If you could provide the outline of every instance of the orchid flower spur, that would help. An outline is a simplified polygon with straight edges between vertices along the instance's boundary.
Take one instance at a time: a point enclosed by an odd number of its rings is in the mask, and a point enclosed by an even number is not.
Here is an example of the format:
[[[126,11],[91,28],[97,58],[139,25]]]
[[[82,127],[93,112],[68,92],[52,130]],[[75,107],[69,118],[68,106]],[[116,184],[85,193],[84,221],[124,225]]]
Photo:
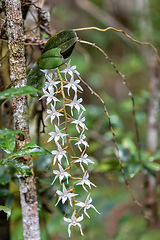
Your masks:
[[[57,158],[59,162],[61,165],[61,160],[63,157],[63,155],[66,159],[68,165],[69,164],[68,161],[67,154],[66,156],[66,151],[62,149],[63,148],[59,145],[61,144],[57,144],[58,148],[58,150],[54,150],[51,152],[54,156],[55,154],[53,165],[55,165]]]
[[[58,87],[56,86],[61,82],[54,79],[49,79],[47,83],[46,81],[45,88],[46,89],[47,89],[55,87],[56,91],[58,91]]]
[[[72,66],[71,68],[70,63],[70,61],[69,61],[66,68],[65,69],[60,71],[60,73],[64,73],[65,74],[65,78],[67,81],[67,76],[66,78],[67,74],[67,73],[71,76],[73,76],[74,73],[78,75],[80,75],[78,71],[74,69],[76,69],[76,66]]]
[[[40,69],[44,74],[45,72],[45,78],[48,80],[50,80],[57,76],[57,71],[56,73],[57,69],[57,68],[53,69]]]
[[[40,100],[44,98],[47,98],[47,105],[52,101],[54,101],[54,104],[56,102],[60,102],[60,100],[54,96],[54,89],[55,88],[52,87],[48,88],[48,90],[50,92],[47,92],[44,88],[43,90],[44,94],[40,99]]]
[[[48,139],[48,143],[49,142],[54,139],[55,143],[57,143],[61,137],[62,141],[62,145],[64,145],[64,137],[68,135],[63,133],[62,133],[56,125],[55,124],[55,128],[56,132],[50,132],[49,135],[52,136]]]
[[[76,205],[82,208],[84,208],[84,212],[87,217],[90,218],[90,217],[87,212],[86,210],[90,209],[88,208],[92,208],[99,214],[101,213],[99,212],[98,212],[96,208],[91,204],[92,200],[91,196],[90,198],[90,193],[89,193],[84,203],[83,202],[79,202],[74,205]]]
[[[58,164],[59,170],[60,171],[56,170],[53,170],[53,173],[56,175],[52,183],[52,185],[59,176],[60,183],[61,185],[61,182],[65,176],[67,180],[67,185],[68,183],[68,177],[71,177],[71,175],[66,172],[60,164]]]
[[[69,218],[65,218],[64,216],[64,221],[69,223],[68,228],[68,233],[70,238],[71,234],[71,229],[70,231],[71,226],[77,226],[81,229],[80,230],[82,237],[84,235],[82,230],[81,225],[79,222],[83,220],[83,214],[79,217],[76,218],[75,213],[76,215],[76,211],[74,211],[71,217],[71,219]]]
[[[80,166],[83,172],[84,172],[84,168],[82,164],[83,163],[87,164],[87,166],[89,162],[90,163],[94,164],[94,162],[87,158],[89,156],[85,153],[86,154],[82,153],[81,157],[73,162],[75,163],[79,162],[80,164]]]
[[[56,116],[58,120],[58,126],[60,123],[59,117],[62,116],[63,116],[63,114],[59,112],[54,108],[56,107],[51,104],[51,109],[53,110],[47,109],[48,116],[45,118],[45,122],[49,117],[51,120],[51,124],[52,122],[55,118]]]
[[[79,141],[76,143],[75,144],[76,146],[77,144],[79,149],[82,153],[82,150],[80,146],[80,144],[83,144],[85,147],[85,149],[90,146],[88,144],[85,140],[86,136],[83,134],[81,135],[80,136]]]
[[[42,72],[45,73],[45,77],[48,82],[45,83],[45,90],[48,88],[50,88],[54,86],[56,89],[56,91],[58,91],[57,84],[61,83],[59,82],[61,81],[57,81],[57,71],[56,73],[57,69],[43,70],[41,69]]]
[[[75,94],[73,101],[70,101],[72,102],[64,105],[71,107],[71,113],[73,117],[73,108],[74,106],[77,110],[78,112],[78,114],[81,108],[84,112],[85,110],[85,109],[83,105],[80,103],[83,101],[82,98],[81,98],[77,100],[77,95]]]
[[[84,132],[84,130],[88,130],[88,129],[85,124],[84,121],[85,123],[85,117],[82,117],[83,111],[82,111],[77,120],[75,120],[70,123],[72,123],[76,124],[76,129],[79,134],[80,132],[79,126],[80,127],[82,128],[82,132]]]
[[[65,86],[63,87],[68,89],[68,96],[70,96],[70,93],[69,92],[71,87],[75,92],[75,94],[77,94],[77,90],[78,88],[82,91],[83,91],[82,87],[79,85],[77,84],[81,81],[79,80],[75,80],[74,82],[74,77],[72,74],[70,81],[67,85],[63,85]]]
[[[55,206],[59,203],[60,200],[62,200],[63,205],[65,203],[67,199],[69,200],[71,207],[72,205],[73,207],[71,198],[78,195],[79,194],[76,194],[68,192],[64,184],[63,182],[63,192],[62,192],[58,190],[56,192],[59,196],[58,200]]]
[[[97,209],[92,204],[92,199],[89,193],[84,203],[77,200],[77,195],[75,185],[81,185],[84,190],[88,192],[86,185],[91,189],[91,186],[97,187],[89,179],[89,173],[85,170],[84,165],[93,164],[94,162],[89,159],[86,150],[89,145],[86,139],[86,135],[83,133],[88,129],[85,123],[85,118],[83,115],[86,110],[82,103],[83,99],[78,96],[83,90],[80,84],[80,80],[76,78],[79,74],[75,66],[70,66],[70,60],[65,69],[61,70],[60,69],[42,70],[45,74],[46,81],[45,86],[43,89],[44,94],[41,98],[46,98],[47,102],[47,105],[50,105],[51,109],[47,109],[47,116],[44,120],[50,119],[51,124],[54,124],[54,129],[48,133],[49,135],[48,142],[54,141],[53,143],[56,149],[52,150],[53,158],[53,165],[58,165],[54,171],[53,169],[54,178],[52,184],[57,180],[59,181],[61,188],[56,191],[58,198],[55,205],[56,207],[60,201],[63,205],[68,200],[68,207],[66,212],[70,212],[70,207],[74,208],[71,218],[64,217],[64,221],[69,223],[68,230],[69,238],[71,235],[71,226],[78,226],[82,236],[83,234],[82,228],[80,223],[83,219],[83,214],[90,218],[87,209],[93,208],[98,213]],[[77,178],[74,174],[75,167],[71,166],[76,163],[80,164],[80,169],[83,174],[83,178],[79,178],[78,182],[74,182]],[[78,136],[72,136],[71,133],[70,126],[74,127],[78,133]],[[80,217],[76,211],[77,206],[83,208],[84,212]],[[74,148],[79,149],[81,156],[76,156],[75,153]],[[68,184],[72,187],[68,190],[65,184]],[[72,140],[76,140],[73,147],[71,143]],[[68,113],[68,107],[70,107],[69,111],[71,114]],[[75,127],[72,125],[75,124]]]
[[[88,178],[89,178],[89,173],[86,171],[83,176],[83,179],[78,183],[75,185],[82,185],[83,189],[87,192],[88,192],[84,185],[84,184],[88,185],[91,190],[91,185],[95,187],[97,186],[91,182]]]

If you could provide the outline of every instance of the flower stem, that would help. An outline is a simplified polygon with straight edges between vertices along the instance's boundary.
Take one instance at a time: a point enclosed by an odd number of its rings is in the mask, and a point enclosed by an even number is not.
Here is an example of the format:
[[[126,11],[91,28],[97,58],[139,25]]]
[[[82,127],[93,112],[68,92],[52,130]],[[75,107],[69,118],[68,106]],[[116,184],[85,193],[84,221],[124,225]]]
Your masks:
[[[75,190],[73,180],[73,176],[71,166],[71,156],[70,152],[69,143],[70,138],[68,133],[67,118],[68,118],[67,115],[66,108],[65,104],[66,102],[65,98],[66,99],[63,87],[63,80],[61,75],[59,69],[57,69],[57,74],[61,82],[61,91],[63,99],[63,108],[65,120],[65,131],[67,135],[66,137],[67,139],[67,147],[68,145],[67,149],[69,164],[70,168],[69,169],[71,177],[71,184],[73,191],[74,194],[75,192]],[[75,197],[73,197],[73,206],[74,210],[76,210],[75,205]]]

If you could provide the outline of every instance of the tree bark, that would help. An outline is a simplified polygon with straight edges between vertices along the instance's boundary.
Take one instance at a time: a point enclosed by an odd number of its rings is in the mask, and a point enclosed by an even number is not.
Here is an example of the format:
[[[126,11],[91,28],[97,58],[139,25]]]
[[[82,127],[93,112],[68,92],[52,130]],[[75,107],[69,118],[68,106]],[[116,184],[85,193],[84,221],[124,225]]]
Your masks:
[[[148,115],[148,129],[147,144],[147,148],[150,156],[152,156],[156,151],[158,144],[158,111],[159,107],[158,98],[158,89],[159,77],[158,64],[156,60],[157,59],[154,59],[151,65],[150,74],[150,99]],[[156,227],[158,223],[158,218],[157,197],[157,178],[150,175],[146,177],[146,185],[145,183],[146,189],[146,207],[149,209],[150,213],[150,217],[148,220],[148,226],[152,228],[152,227]]]
[[[21,87],[26,85],[27,78],[26,77],[26,72],[24,52],[23,22],[22,14],[21,9],[21,4],[20,0],[5,0],[6,6],[7,24],[8,36],[8,44],[10,55],[10,75],[12,87],[16,88]],[[22,210],[23,230],[24,240],[40,240],[39,221],[38,211],[37,206],[37,199],[35,181],[33,168],[33,164],[31,156],[28,155],[18,160],[26,164],[30,167],[32,174],[31,176],[23,176],[19,177],[20,191],[21,206]],[[26,135],[22,135],[20,134],[16,136],[16,144],[18,151],[21,147],[30,142],[29,129],[29,118],[27,102],[27,96],[20,96],[13,99],[13,119],[14,129],[19,129],[23,131]]]
[[[158,110],[159,106],[158,97],[158,90],[159,76],[160,76],[158,68],[159,68],[156,58],[154,57],[151,49],[147,48],[144,49],[142,53],[149,70],[150,84],[150,101],[148,111],[148,121],[147,144],[147,149],[150,156],[154,154],[157,149],[158,141]],[[146,197],[145,199],[145,203],[149,217],[148,220],[148,225],[151,229],[152,228],[156,227],[158,222],[157,196],[156,191],[157,186],[157,182],[156,177],[150,176],[152,175],[147,175],[145,181],[145,193]],[[137,9],[139,13],[139,24],[140,28],[143,38],[142,40],[146,39],[151,42],[153,33],[152,35],[152,25],[150,17],[148,0],[136,0],[137,5]]]

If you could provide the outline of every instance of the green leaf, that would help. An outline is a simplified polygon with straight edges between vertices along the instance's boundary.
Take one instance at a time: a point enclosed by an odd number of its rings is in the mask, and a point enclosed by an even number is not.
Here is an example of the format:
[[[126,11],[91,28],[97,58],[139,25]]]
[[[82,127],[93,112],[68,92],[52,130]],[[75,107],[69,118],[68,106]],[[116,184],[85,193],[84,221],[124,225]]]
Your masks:
[[[36,144],[31,142],[31,143],[25,145],[22,147],[28,149],[31,153],[31,155],[36,155],[41,156],[49,154],[52,154],[51,151],[48,150],[40,146],[36,145]]]
[[[38,59],[38,63],[35,63],[29,73],[27,82],[27,86],[31,86],[36,88],[37,89],[41,92],[42,92],[42,89],[45,83],[45,75],[40,69],[40,68],[45,69],[53,69],[58,67],[64,64],[66,61],[65,59],[69,57],[71,54],[73,50],[74,46],[78,39],[76,34],[77,33],[72,30],[66,30],[58,33],[50,38],[47,42],[42,53],[41,57]],[[41,93],[39,95],[38,91],[37,93],[30,93],[30,95],[34,97],[37,96],[41,96]]]
[[[24,135],[26,134],[22,132],[24,131],[18,130],[13,130],[9,128],[3,128],[5,129],[1,129],[0,132],[0,138],[2,138],[6,135],[9,135],[14,134],[12,135],[19,133],[24,134]]]
[[[11,214],[11,209],[8,208],[8,207],[0,205],[0,211],[4,211],[7,215],[7,220],[8,220]]]
[[[41,96],[42,92],[42,88],[44,87],[45,81],[45,73],[43,73],[40,69],[40,68],[37,63],[35,63],[29,73],[27,81],[27,86],[31,86],[39,90],[39,92],[35,93],[31,93],[30,95],[34,97],[39,96]]]
[[[0,178],[5,172],[5,167],[4,166],[0,166]]]
[[[154,160],[160,159],[160,150],[157,150],[154,155],[153,158],[154,156]]]
[[[49,155],[41,156],[35,161],[34,160],[34,165],[36,169],[41,170],[48,170],[48,167],[52,161],[53,155],[47,154]]]
[[[43,69],[52,69],[56,68],[60,66],[66,62],[67,61],[63,59],[62,55],[60,55],[60,48],[55,48],[50,50],[49,50],[42,54],[38,60],[39,67]]]
[[[8,154],[12,153],[15,147],[16,140],[15,135],[17,133],[25,134],[22,131],[18,130],[14,130],[6,128],[1,130],[0,131],[0,147]]]
[[[14,131],[9,129],[4,129],[0,130],[0,146],[8,155],[9,153],[10,155],[11,151],[12,153],[15,147],[16,140]]]
[[[55,58],[54,57],[62,58],[62,55],[60,53],[60,48],[54,48],[52,49],[51,49],[47,51],[46,51],[40,56],[39,60],[49,58],[53,58],[51,57]]]
[[[78,38],[76,37],[73,38],[67,41],[60,45],[59,44],[59,48],[62,50],[60,52],[64,58],[64,59],[68,58],[71,54],[73,50]]]
[[[130,151],[133,155],[136,151],[136,147],[134,143],[131,139],[127,138],[124,138],[122,141],[122,146],[126,149],[130,150]]]
[[[18,171],[21,175],[30,175],[31,173],[30,168],[25,164],[21,162],[16,161],[18,160],[13,160],[14,158],[18,158],[23,156],[26,155],[35,155],[40,156],[44,155],[51,154],[51,152],[42,147],[38,146],[37,145],[33,143],[30,143],[23,146],[24,149],[18,151],[10,154],[9,155],[7,158],[0,161],[0,165],[14,166]]]
[[[4,136],[4,138],[0,138],[0,147],[8,154],[12,153],[15,147],[16,139],[14,135],[8,135]]]
[[[0,184],[4,186],[5,185],[9,183],[11,179],[11,178],[10,174],[6,173],[4,174],[0,177]]]
[[[147,168],[157,171],[160,171],[160,164],[159,164],[155,162],[148,162],[144,164]]]
[[[31,175],[31,171],[28,165],[25,164],[17,161],[18,160],[12,160],[12,161],[5,159],[0,161],[0,165],[4,165],[11,166],[15,167],[16,171],[17,169],[19,173],[24,176]]]
[[[6,159],[6,160],[10,160],[16,158],[21,157],[25,155],[35,155],[40,156],[44,155],[51,154],[51,152],[44,148],[36,145],[37,144],[31,143],[27,144],[22,147],[25,149],[20,150],[9,155]]]
[[[32,94],[33,94],[39,91],[39,90],[36,89],[30,86],[25,86],[23,87],[15,88],[11,88],[6,90],[2,92],[0,92],[0,100],[9,98],[10,97],[14,97],[23,95]]]
[[[58,33],[50,38],[47,42],[44,48],[43,53],[54,48],[60,48],[61,50],[60,52],[64,58],[64,59],[69,57],[71,54],[73,50],[74,46],[77,41],[77,36],[76,32],[71,29],[67,30],[65,30]]]
[[[11,208],[13,204],[14,200],[14,194],[10,193],[7,197],[6,201],[5,202],[6,207]]]
[[[0,196],[7,196],[9,194],[9,190],[7,189],[0,189]]]
[[[0,100],[0,105],[1,107],[2,103],[6,100],[4,99],[2,100]],[[9,85],[8,86],[5,90],[6,90],[11,88],[11,84]]]
[[[133,163],[131,162],[125,166],[123,166],[124,171],[125,175],[125,176],[127,179],[130,178],[134,178],[138,173],[141,169],[141,166],[143,166],[139,163]],[[124,178],[121,171],[120,170],[120,174],[119,177],[120,181],[124,182]]]
[[[141,168],[141,164],[135,163],[130,163],[129,167],[128,168],[128,173],[126,174],[128,174],[130,178],[132,178],[139,172]]]
[[[112,159],[105,158],[101,159],[101,164],[100,162],[97,166],[98,170],[103,172],[110,171],[110,172],[113,171],[120,169],[118,168],[120,167],[118,162],[117,159]]]
[[[156,177],[155,171],[149,167],[148,168],[146,164],[142,164],[142,167],[141,168],[144,173],[148,175],[150,175],[154,177]]]

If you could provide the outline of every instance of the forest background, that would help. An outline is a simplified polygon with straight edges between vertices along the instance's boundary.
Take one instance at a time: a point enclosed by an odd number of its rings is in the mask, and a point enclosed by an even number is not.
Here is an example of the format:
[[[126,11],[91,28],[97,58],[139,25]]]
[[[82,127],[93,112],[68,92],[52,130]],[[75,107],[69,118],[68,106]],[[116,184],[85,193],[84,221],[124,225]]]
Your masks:
[[[88,130],[87,140],[90,146],[86,152],[96,164],[89,166],[91,178],[98,188],[92,188],[93,203],[102,215],[97,215],[95,211],[90,211],[91,220],[85,219],[83,226],[85,234],[84,239],[133,240],[159,240],[159,207],[160,188],[159,163],[160,153],[158,137],[159,113],[159,66],[153,49],[146,45],[140,45],[127,38],[123,33],[111,31],[101,32],[95,30],[77,31],[78,38],[94,43],[103,49],[112,60],[119,70],[125,77],[134,98],[135,110],[133,107],[131,98],[128,89],[113,67],[97,49],[80,43],[76,44],[71,59],[71,65],[76,65],[82,77],[103,99],[107,107],[116,138],[124,171],[135,199],[134,201],[128,190],[121,171],[111,130],[102,105],[95,96],[90,94],[89,90],[86,88],[83,94],[83,99],[87,110],[85,116]],[[118,0],[63,0],[57,1],[47,0],[43,4],[43,10],[50,13],[50,32],[46,33],[46,29],[41,29],[42,24],[38,20],[36,7],[32,4],[26,5],[26,1],[22,1],[22,10],[27,9],[24,15],[24,27],[26,58],[26,64],[28,71],[41,54],[41,48],[34,41],[37,36],[45,40],[60,31],[67,29],[77,29],[82,27],[95,26],[101,28],[112,27],[123,30],[135,39],[152,43],[159,50],[160,29],[159,25],[160,19],[160,4],[158,0],[134,0],[130,1]],[[55,195],[56,187],[50,184],[54,177],[50,156],[42,157],[34,157],[34,168],[36,176],[38,196],[38,205],[40,217],[41,236],[43,240],[55,239],[59,240],[68,239],[67,227],[63,222],[64,206],[55,207],[56,200]],[[1,200],[8,207],[12,209],[12,213],[8,222],[10,226],[10,240],[23,239],[23,235],[18,183],[15,173],[8,169],[4,179],[3,171],[0,172],[1,194]],[[45,133],[39,133],[42,127],[39,123],[39,105],[37,101],[29,99],[30,127],[31,140],[44,148],[52,150],[51,144],[47,143],[49,130],[51,132],[51,125],[47,125]],[[4,36],[1,28],[0,50],[1,54],[1,66],[0,70],[1,92],[10,84],[7,41]],[[9,103],[6,107],[3,102],[1,109],[1,128],[12,127],[12,109]],[[4,13],[2,10],[0,21],[1,26],[4,27]],[[136,204],[137,200],[143,205],[143,209]],[[41,7],[42,3],[37,1],[34,5]],[[138,127],[136,129],[134,119],[135,115]],[[5,153],[1,152],[2,158]],[[139,134],[137,140],[137,129]]]

